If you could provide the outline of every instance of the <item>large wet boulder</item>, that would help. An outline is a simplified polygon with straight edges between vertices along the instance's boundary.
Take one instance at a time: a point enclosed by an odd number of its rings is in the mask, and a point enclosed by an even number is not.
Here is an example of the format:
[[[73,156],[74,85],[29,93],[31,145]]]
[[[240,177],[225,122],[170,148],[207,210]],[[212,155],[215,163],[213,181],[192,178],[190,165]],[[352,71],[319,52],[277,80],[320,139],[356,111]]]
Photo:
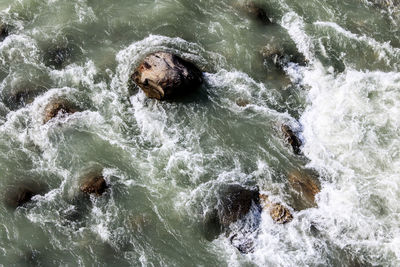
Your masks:
[[[260,201],[262,208],[268,210],[271,217],[276,223],[280,224],[284,224],[289,222],[292,221],[293,217],[289,209],[281,204],[279,203],[274,203],[269,200],[268,196],[264,194],[260,194]]]
[[[44,124],[56,117],[65,117],[78,111],[76,107],[71,103],[64,99],[54,99],[47,104],[44,110],[44,115],[43,122]]]
[[[89,174],[89,175],[85,177],[81,184],[80,189],[83,193],[90,194],[92,194],[96,196],[100,196],[104,193],[108,186],[104,178],[101,174]]]
[[[47,187],[45,185],[32,181],[24,181],[17,184],[11,186],[7,188],[7,192],[5,194],[4,201],[6,206],[11,209],[15,209],[22,206],[31,201],[32,198],[36,195],[42,195],[47,191]]]
[[[315,198],[315,197],[320,191],[319,187],[316,182],[314,178],[309,174],[303,171],[301,172],[296,170],[288,174],[289,183],[294,190],[299,194],[302,200],[302,201],[306,207],[312,207],[316,205]]]
[[[288,125],[283,125],[282,124],[281,129],[284,135],[285,140],[291,145],[295,154],[301,154],[301,149],[302,143],[300,139]]]
[[[135,70],[131,78],[144,92],[149,98],[155,98],[161,100],[185,95],[194,91],[203,81],[202,72],[193,64],[173,54],[165,52],[157,52],[147,56]]]
[[[260,22],[264,24],[270,24],[272,23],[267,14],[266,10],[259,4],[253,1],[243,1],[245,2],[240,2],[235,5],[243,12],[247,14],[247,15],[256,19]]]

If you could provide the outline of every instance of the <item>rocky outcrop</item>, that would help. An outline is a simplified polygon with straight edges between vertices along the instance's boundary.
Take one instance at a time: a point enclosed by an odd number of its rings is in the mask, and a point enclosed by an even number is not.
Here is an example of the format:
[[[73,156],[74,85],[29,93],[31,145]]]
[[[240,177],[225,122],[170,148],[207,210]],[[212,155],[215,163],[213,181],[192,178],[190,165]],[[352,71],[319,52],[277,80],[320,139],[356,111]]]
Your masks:
[[[298,137],[292,130],[288,125],[283,125],[282,124],[281,129],[284,135],[285,140],[291,145],[295,154],[301,154],[301,149],[302,143],[300,139]]]
[[[296,170],[288,174],[289,183],[294,190],[300,194],[301,198],[305,201],[308,206],[314,206],[316,205],[315,201],[315,197],[320,191],[320,190],[314,179],[310,175],[305,172],[301,172]]]
[[[239,7],[238,8],[249,16],[252,17],[260,22],[264,24],[270,24],[272,23],[270,19],[268,18],[266,10],[260,5],[252,1],[246,1],[242,3],[238,3],[235,5]]]
[[[85,177],[83,182],[80,187],[81,191],[87,194],[93,194],[96,196],[100,196],[104,193],[107,188],[107,184],[104,178],[101,174],[91,174],[86,177]]]
[[[284,224],[289,222],[292,221],[293,217],[289,209],[281,204],[277,203],[273,203],[269,200],[268,196],[264,194],[260,194],[259,199],[260,197],[260,203],[263,209],[268,210],[271,217],[276,223],[280,224]]]
[[[131,78],[144,92],[149,98],[161,99],[169,99],[185,95],[194,91],[203,81],[202,72],[193,64],[173,54],[165,52],[159,52],[148,55],[136,69]]]
[[[64,99],[57,99],[50,101],[46,106],[44,110],[44,115],[43,122],[44,124],[56,117],[65,117],[78,111],[71,103]]]
[[[5,194],[4,202],[7,207],[11,209],[15,209],[22,206],[31,201],[32,198],[36,195],[44,194],[47,189],[45,185],[36,182],[30,181],[25,181],[16,185],[10,186]]]

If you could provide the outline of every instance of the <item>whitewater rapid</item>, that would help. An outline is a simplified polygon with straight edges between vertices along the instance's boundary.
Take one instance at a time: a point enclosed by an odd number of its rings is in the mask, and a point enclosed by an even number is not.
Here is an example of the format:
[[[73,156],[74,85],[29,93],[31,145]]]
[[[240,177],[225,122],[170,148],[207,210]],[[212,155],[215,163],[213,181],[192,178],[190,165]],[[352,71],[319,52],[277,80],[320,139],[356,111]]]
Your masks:
[[[48,193],[34,197],[31,203],[12,212],[0,206],[0,265],[40,265],[173,266],[207,265],[230,266],[395,266],[400,264],[400,205],[400,140],[400,86],[398,34],[398,11],[394,5],[379,10],[371,1],[355,1],[333,4],[328,1],[259,1],[272,11],[273,25],[261,26],[243,15],[228,1],[119,1],[113,4],[102,1],[20,1],[1,6],[1,18],[13,26],[11,34],[0,44],[0,191],[3,195],[9,186],[28,178],[46,185]],[[293,214],[293,221],[283,225],[276,224],[267,211],[249,213],[246,227],[252,227],[250,238],[254,243],[254,250],[247,254],[240,253],[224,233],[211,242],[204,237],[202,222],[217,200],[219,188],[227,184],[256,186],[273,201],[285,204]],[[149,99],[129,82],[133,70],[147,54],[158,51],[171,52],[196,64],[204,73],[204,84],[194,99],[183,102],[159,102]],[[294,170],[314,172],[321,187],[314,207],[299,210],[296,193],[290,187],[287,175]],[[262,55],[263,46],[279,43],[294,47],[305,57],[307,64],[290,63],[281,70],[273,69]],[[109,185],[107,193],[101,198],[91,197],[86,203],[79,198],[79,179],[90,170],[100,170]],[[43,124],[43,112],[48,102],[61,97],[76,104],[81,111]],[[46,63],[46,48],[65,43],[72,55],[60,69]],[[281,124],[288,125],[298,133],[303,143],[301,155],[295,155],[281,133]],[[30,91],[23,103],[13,101],[20,91]],[[242,224],[233,225],[241,230]]]

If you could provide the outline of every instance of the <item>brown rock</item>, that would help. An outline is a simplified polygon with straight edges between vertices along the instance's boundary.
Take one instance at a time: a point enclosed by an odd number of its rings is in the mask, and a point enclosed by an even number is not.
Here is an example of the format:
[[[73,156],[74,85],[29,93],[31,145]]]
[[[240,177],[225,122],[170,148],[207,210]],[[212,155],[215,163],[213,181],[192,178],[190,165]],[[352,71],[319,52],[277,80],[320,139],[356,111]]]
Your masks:
[[[297,191],[307,202],[313,206],[316,204],[315,201],[315,195],[319,193],[320,191],[319,187],[317,185],[311,176],[304,172],[296,171],[292,172],[288,175],[289,182],[293,189]]]
[[[285,139],[292,147],[295,154],[301,154],[301,152],[300,147],[302,146],[302,142],[301,141],[295,134],[288,125],[282,125],[281,128],[284,135]]]
[[[96,196],[100,196],[104,193],[107,188],[107,185],[105,180],[103,176],[101,175],[91,175],[87,177],[86,177],[84,182],[83,183],[80,188],[81,191],[88,194],[95,194]]]
[[[145,93],[150,98],[155,98],[161,100],[183,95],[192,92],[203,82],[202,73],[194,64],[190,63],[175,55],[165,52],[159,52],[148,55],[136,69],[131,78]]]
[[[50,120],[58,116],[59,117],[64,117],[70,114],[77,112],[77,110],[69,103],[65,100],[61,99],[56,99],[58,100],[54,100],[47,104],[44,111],[44,117],[43,122],[44,124],[48,122]]]
[[[284,224],[289,222],[292,221],[293,217],[288,208],[285,207],[281,204],[277,203],[273,203],[269,200],[268,196],[264,194],[260,194],[259,199],[260,197],[260,202],[262,207],[269,210],[270,215],[275,222],[280,224]]]

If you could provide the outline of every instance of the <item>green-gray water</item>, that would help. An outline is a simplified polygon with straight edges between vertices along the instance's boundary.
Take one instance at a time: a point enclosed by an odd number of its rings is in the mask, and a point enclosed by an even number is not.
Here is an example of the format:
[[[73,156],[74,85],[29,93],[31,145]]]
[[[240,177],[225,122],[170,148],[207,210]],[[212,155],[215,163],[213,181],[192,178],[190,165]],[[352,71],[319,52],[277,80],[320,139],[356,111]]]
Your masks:
[[[273,24],[267,25],[241,11],[238,2],[226,0],[112,0],[0,0],[0,20],[10,26],[9,35],[0,44],[0,193],[3,197],[10,187],[29,179],[46,185],[46,192],[14,211],[0,204],[0,265],[9,266],[318,266],[400,266],[400,36],[400,10],[396,1],[338,0],[259,0]],[[213,207],[218,189],[225,184],[256,185],[273,200],[291,207],[294,220],[286,225],[275,224],[267,212],[262,212],[257,232],[253,237],[254,251],[242,255],[224,234],[212,241],[204,237],[204,215]],[[133,70],[146,55],[157,51],[169,51],[193,62],[204,71],[204,84],[193,98],[177,102],[164,102],[148,99],[141,90],[130,90],[129,80]],[[299,197],[289,184],[287,177],[293,171],[307,169],[318,174],[321,191],[316,197],[317,207],[299,209]],[[103,196],[86,200],[78,198],[81,176],[94,169],[100,169],[110,187]],[[43,124],[43,112],[47,103],[58,96],[78,105],[82,111]],[[307,65],[289,63],[282,71],[263,56],[267,47],[276,47],[304,55]],[[295,155],[285,141],[279,127],[286,123],[301,134],[303,155]],[[53,60],[58,51],[64,51],[65,61]],[[237,105],[238,101],[249,102],[247,106]]]

